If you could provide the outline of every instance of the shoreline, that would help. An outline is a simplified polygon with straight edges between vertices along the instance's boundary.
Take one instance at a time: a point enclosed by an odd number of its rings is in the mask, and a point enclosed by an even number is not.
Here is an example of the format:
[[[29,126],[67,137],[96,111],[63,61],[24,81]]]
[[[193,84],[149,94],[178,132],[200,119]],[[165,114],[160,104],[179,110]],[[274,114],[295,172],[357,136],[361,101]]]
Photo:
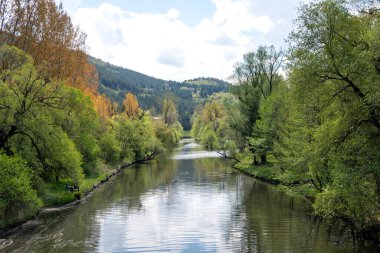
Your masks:
[[[314,202],[314,196],[305,194],[299,191],[292,194],[288,191],[294,189],[299,186],[307,184],[309,182],[296,182],[290,183],[282,181],[278,179],[273,179],[268,177],[256,175],[251,171],[248,170],[254,170],[255,166],[249,166],[249,168],[240,168],[234,165],[238,164],[236,163],[231,165],[231,167],[241,173],[261,181],[262,182],[270,184],[278,187],[277,189],[287,195],[291,197],[299,197],[304,199],[311,204]],[[373,241],[380,244],[380,223],[373,226],[362,227],[363,223],[362,225],[344,217],[337,218],[348,225],[351,229],[353,236],[367,240]],[[319,217],[323,219],[323,217],[317,216],[313,214],[314,216]],[[260,165],[256,165],[256,167],[260,167]]]
[[[133,162],[118,166],[113,172],[108,175],[103,179],[97,182],[89,189],[82,192],[83,195],[78,199],[69,202],[62,205],[52,206],[42,208],[33,216],[8,228],[4,230],[0,230],[0,241],[6,237],[10,236],[18,232],[27,230],[39,225],[41,224],[36,220],[41,216],[47,214],[58,212],[61,212],[65,210],[73,208],[78,205],[80,205],[82,201],[90,197],[94,192],[111,179],[115,178],[115,176],[119,174],[122,170],[130,167],[134,165],[142,163],[153,160],[155,157],[155,153],[154,155],[149,156],[144,159],[135,161]]]

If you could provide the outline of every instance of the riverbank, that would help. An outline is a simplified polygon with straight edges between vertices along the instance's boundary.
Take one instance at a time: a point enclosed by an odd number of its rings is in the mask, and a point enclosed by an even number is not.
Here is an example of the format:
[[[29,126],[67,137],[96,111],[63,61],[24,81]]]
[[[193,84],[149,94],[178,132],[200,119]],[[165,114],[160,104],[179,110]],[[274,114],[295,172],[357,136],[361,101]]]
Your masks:
[[[79,186],[79,191],[65,191],[65,182],[56,182],[46,186],[45,190],[46,193],[40,197],[44,202],[43,207],[38,210],[35,214],[25,216],[24,219],[11,223],[4,229],[0,230],[0,237],[8,236],[19,231],[26,230],[38,225],[36,219],[41,215],[46,213],[59,212],[73,207],[77,205],[94,191],[114,177],[124,169],[136,164],[146,162],[154,159],[156,154],[152,154],[144,159],[121,165],[112,167],[100,164],[101,173],[95,177],[90,177],[83,179]]]
[[[273,164],[269,163],[262,165],[254,165],[242,162],[240,162],[232,165],[234,169],[235,169],[247,175],[251,176],[264,182],[271,183],[269,184],[277,185],[280,190],[291,196],[302,197],[311,202],[315,199],[315,197],[318,192],[312,184],[310,180],[305,179],[300,181],[301,180],[294,180],[291,178],[286,178],[280,175],[276,170]]]
[[[183,139],[185,139],[192,138],[191,131],[189,130],[185,130],[187,131],[183,131],[182,138]]]
[[[88,197],[78,205],[65,211],[42,215],[36,220],[39,224],[33,228],[15,234],[0,242],[0,251],[17,252],[133,252],[165,252],[179,250],[186,252],[213,251],[231,252],[250,251],[257,249],[272,252],[307,252],[311,250],[319,252],[354,252],[356,248],[361,248],[360,252],[370,253],[371,245],[363,245],[350,239],[349,232],[344,226],[331,226],[312,217],[308,214],[310,206],[303,200],[286,196],[270,185],[243,176],[232,168],[228,161],[216,157],[215,152],[205,150],[190,139],[186,139],[174,150],[151,163],[143,164],[126,169]],[[177,160],[173,156],[185,158]],[[191,152],[192,158],[186,157]]]
[[[309,203],[313,204],[316,197],[319,192],[314,186],[311,181],[305,178],[302,180],[292,180],[292,178],[284,176],[280,174],[272,163],[268,163],[263,165],[253,165],[252,162],[244,161],[233,163],[232,167],[240,172],[264,182],[274,185],[276,185],[279,190],[292,197],[299,197],[303,198],[309,202]],[[356,236],[380,243],[380,221],[374,225],[368,226],[364,224],[360,224],[345,217],[339,217],[343,222],[350,226],[353,232]]]

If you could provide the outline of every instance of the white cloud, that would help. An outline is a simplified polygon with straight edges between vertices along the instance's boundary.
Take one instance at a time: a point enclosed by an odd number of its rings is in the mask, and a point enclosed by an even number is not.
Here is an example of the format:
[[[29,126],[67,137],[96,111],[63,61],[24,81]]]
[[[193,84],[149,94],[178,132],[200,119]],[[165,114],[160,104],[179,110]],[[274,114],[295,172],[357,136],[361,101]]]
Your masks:
[[[165,49],[158,57],[158,62],[164,64],[175,67],[180,68],[178,67],[183,67],[185,64],[185,57],[183,51],[177,48],[172,48],[174,49]]]
[[[234,33],[233,31],[241,32],[246,31],[251,31],[255,30],[263,33],[267,33],[273,27],[273,23],[268,16],[256,16],[249,12],[249,1],[219,0],[211,0],[216,5],[217,9],[215,14],[213,18],[213,22],[228,32]]]
[[[56,0],[54,1],[58,4],[62,2],[63,5],[65,10],[70,14],[74,13],[75,11],[80,5],[82,1],[80,0]]]
[[[173,8],[172,8],[167,12],[166,17],[169,19],[177,19],[179,17],[180,13],[179,11]]]
[[[165,13],[132,13],[108,3],[104,3],[95,8],[79,8],[73,15],[73,21],[80,26],[83,31],[88,34],[87,42],[90,54],[103,60],[153,76],[164,79],[181,80],[202,76],[212,76],[226,79],[232,72],[233,66],[246,52],[254,50],[261,44],[269,44],[267,38],[278,29],[282,29],[286,25],[283,21],[264,15],[254,15],[249,0],[211,0],[215,4],[216,10],[212,18],[206,18],[194,26],[188,26],[181,20],[180,12],[175,9],[170,9]],[[81,2],[73,0],[67,0],[64,2]]]

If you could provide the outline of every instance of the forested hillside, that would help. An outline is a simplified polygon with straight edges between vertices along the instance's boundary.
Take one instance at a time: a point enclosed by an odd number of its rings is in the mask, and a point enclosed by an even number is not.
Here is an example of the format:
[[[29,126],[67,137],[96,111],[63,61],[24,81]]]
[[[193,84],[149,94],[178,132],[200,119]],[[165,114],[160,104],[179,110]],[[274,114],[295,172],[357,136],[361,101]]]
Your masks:
[[[149,110],[152,115],[158,116],[162,114],[162,98],[167,96],[171,98],[177,106],[179,114],[179,120],[183,127],[187,130],[191,128],[190,118],[198,104],[204,103],[205,99],[214,93],[219,92],[226,92],[229,88],[229,83],[215,78],[199,78],[182,82],[168,81],[152,77],[124,68],[113,65],[89,56],[89,61],[94,64],[99,74],[99,85],[98,89],[101,94],[104,94],[112,100],[120,105],[124,98],[125,93],[130,92],[136,95],[139,101],[141,107],[145,110]]]

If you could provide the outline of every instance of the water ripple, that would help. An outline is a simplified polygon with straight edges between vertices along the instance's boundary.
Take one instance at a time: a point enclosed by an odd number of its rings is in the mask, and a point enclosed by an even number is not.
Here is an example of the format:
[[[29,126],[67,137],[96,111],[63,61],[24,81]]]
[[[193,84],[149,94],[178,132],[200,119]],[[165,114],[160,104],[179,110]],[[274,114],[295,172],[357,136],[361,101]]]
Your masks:
[[[0,248],[6,252],[121,252],[278,252],[293,253],[314,252],[354,252],[352,241],[348,239],[346,230],[328,226],[311,218],[306,212],[311,207],[303,201],[287,197],[273,187],[238,173],[233,173],[227,161],[215,158],[220,156],[217,152],[204,150],[190,140],[185,140],[174,156],[162,163],[145,164],[124,171],[115,178],[112,184],[107,184],[100,188],[84,203],[62,214],[41,220],[42,225],[31,232],[27,232],[0,240]],[[364,248],[360,248],[360,252],[368,252]]]
[[[222,157],[218,152],[214,151],[192,151],[188,152],[182,152],[172,156],[171,159],[176,160],[187,160],[194,159],[209,158],[213,158]]]

